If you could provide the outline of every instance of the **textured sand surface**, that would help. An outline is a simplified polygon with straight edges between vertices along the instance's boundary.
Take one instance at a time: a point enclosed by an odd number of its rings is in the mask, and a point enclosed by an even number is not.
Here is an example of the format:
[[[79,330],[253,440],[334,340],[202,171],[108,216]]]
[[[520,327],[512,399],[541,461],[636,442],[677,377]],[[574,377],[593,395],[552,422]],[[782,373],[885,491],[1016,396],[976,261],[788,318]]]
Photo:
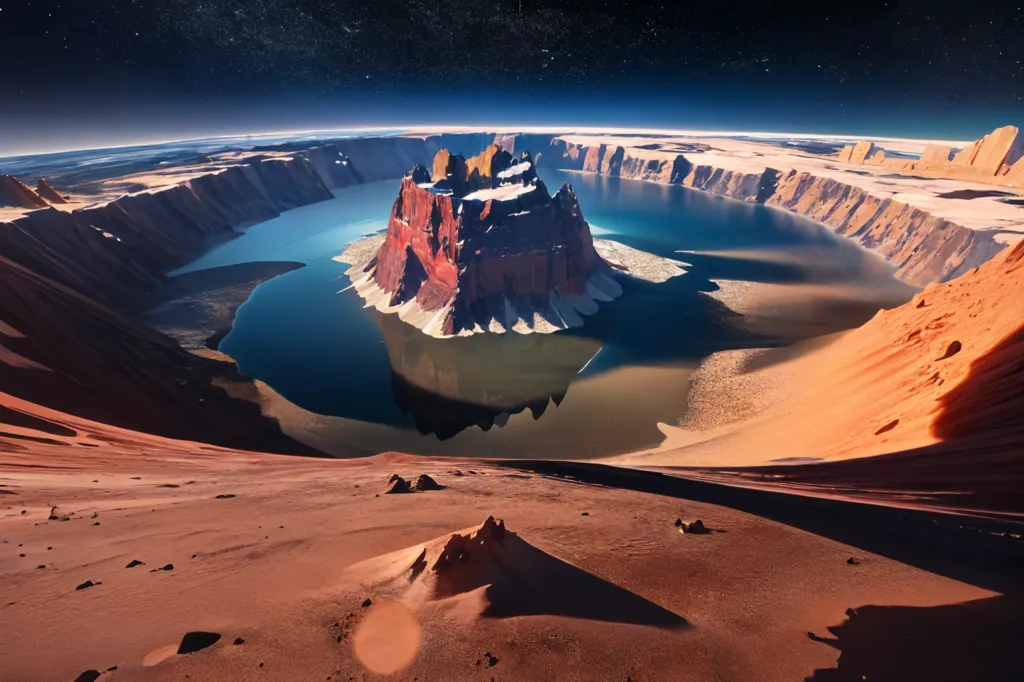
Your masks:
[[[370,670],[398,669],[392,679],[461,680],[705,680],[795,680],[836,667],[837,649],[807,637],[850,618],[844,611],[867,604],[901,605],[922,616],[943,604],[974,600],[987,614],[999,584],[948,570],[927,550],[908,566],[882,522],[877,536],[844,541],[833,529],[806,529],[800,521],[763,519],[739,505],[692,501],[679,491],[636,488],[632,480],[584,483],[583,469],[567,477],[489,462],[386,455],[355,461],[330,461],[255,454],[157,438],[77,420],[3,396],[4,405],[22,424],[4,425],[0,457],[0,627],[6,639],[0,673],[4,680],[70,680],[86,670],[104,671],[102,680],[246,680],[381,679]],[[510,537],[492,553],[466,546],[467,559],[448,570],[434,570],[454,533],[469,533],[490,515],[504,519]],[[392,472],[413,480],[422,472],[431,475],[444,489],[396,495],[382,493]],[[176,654],[185,632],[219,633],[217,643],[190,654]],[[714,533],[682,536],[672,522],[701,518]],[[68,521],[47,520],[54,504],[70,517]]]

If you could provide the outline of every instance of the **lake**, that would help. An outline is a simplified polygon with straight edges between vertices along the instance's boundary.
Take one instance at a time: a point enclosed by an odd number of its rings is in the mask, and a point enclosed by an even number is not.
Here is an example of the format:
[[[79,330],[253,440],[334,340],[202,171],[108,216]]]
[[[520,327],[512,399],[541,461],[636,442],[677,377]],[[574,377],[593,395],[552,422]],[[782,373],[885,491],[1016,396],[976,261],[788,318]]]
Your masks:
[[[891,268],[877,257],[808,220],[781,211],[724,199],[690,189],[542,168],[539,172],[552,193],[565,181],[573,184],[593,234],[691,264],[686,274],[661,284],[626,281],[624,296],[604,306],[583,328],[549,335],[479,335],[467,338],[434,339],[392,316],[363,308],[363,301],[347,287],[346,266],[333,260],[351,240],[384,230],[400,181],[367,184],[334,191],[334,200],[297,209],[247,229],[241,237],[213,249],[178,272],[263,260],[303,262],[308,266],[263,283],[239,309],[231,332],[219,345],[247,375],[265,382],[293,405],[278,410],[287,433],[339,456],[363,455],[391,449],[417,453],[513,457],[590,458],[655,446],[662,440],[656,423],[676,424],[685,414],[691,374],[704,357],[719,350],[785,345],[804,338],[850,328],[868,320],[878,308],[907,301],[914,290],[891,279]],[[717,291],[716,279],[755,283],[758,304],[740,318],[706,293]]]

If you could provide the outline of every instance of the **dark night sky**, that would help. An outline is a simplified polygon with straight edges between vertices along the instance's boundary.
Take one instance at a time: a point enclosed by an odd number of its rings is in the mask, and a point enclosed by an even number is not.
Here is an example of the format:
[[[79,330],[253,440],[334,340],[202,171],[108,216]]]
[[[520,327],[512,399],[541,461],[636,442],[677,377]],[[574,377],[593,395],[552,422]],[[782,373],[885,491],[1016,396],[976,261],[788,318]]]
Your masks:
[[[1024,0],[837,2],[585,2],[522,0],[483,0],[0,0],[0,153],[203,134],[330,126],[429,123],[617,124],[643,126],[974,137],[999,124],[1024,120]]]

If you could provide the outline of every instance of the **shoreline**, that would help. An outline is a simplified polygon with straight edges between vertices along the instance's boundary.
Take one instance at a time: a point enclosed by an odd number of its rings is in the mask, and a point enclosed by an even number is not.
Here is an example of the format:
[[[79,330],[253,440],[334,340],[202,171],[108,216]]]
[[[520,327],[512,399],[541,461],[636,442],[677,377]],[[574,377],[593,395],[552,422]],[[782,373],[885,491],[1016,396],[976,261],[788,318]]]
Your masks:
[[[931,281],[948,281],[991,259],[1005,246],[1024,238],[1024,216],[1009,205],[983,199],[965,200],[950,196],[966,186],[992,187],[977,181],[943,178],[924,178],[896,173],[884,174],[875,166],[858,166],[854,169],[834,158],[800,153],[753,141],[724,138],[679,138],[675,148],[664,148],[674,141],[639,138],[623,140],[609,137],[570,135],[554,138],[554,148],[561,151],[562,159],[572,170],[669,186],[683,186],[726,198],[782,209],[820,223],[834,233],[877,251],[897,266],[899,279],[921,287]],[[991,219],[980,222],[977,216],[982,206]],[[1009,188],[1019,196],[1022,190]]]
[[[192,352],[205,349],[217,351],[220,343],[232,330],[238,309],[247,302],[257,287],[277,277],[305,267],[305,263],[285,261],[254,261],[193,271],[168,278],[163,287],[154,293],[144,305],[143,317],[150,326],[177,341],[183,349]]]

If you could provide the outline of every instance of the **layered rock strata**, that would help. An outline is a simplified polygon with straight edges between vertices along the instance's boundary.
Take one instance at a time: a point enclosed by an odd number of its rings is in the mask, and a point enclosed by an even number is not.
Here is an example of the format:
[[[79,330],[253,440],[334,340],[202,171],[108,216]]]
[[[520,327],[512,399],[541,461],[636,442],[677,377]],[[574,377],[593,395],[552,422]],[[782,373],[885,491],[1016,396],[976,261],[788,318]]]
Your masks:
[[[898,172],[928,177],[958,179],[1013,187],[1024,188],[1024,135],[1015,126],[1005,126],[969,144],[954,154],[950,147],[936,144],[927,145],[919,159],[886,158],[883,150],[877,149],[871,142],[862,142],[853,147],[845,147],[839,152],[838,161],[857,164],[877,164]],[[857,153],[866,149],[870,149],[870,154]]]
[[[692,153],[601,144],[583,145],[556,138],[552,143],[559,167],[625,178],[686,186],[733,199],[782,208],[809,217],[881,254],[896,266],[895,276],[911,284],[922,286],[933,281],[947,281],[985,262],[1004,247],[989,234],[976,231],[889,197],[876,196],[863,188],[812,172],[765,167],[761,170],[744,159],[742,171],[717,166],[715,161],[701,163],[703,149],[695,147]],[[864,158],[879,152],[870,142],[857,145],[856,158]],[[852,147],[840,153],[851,159]]]

